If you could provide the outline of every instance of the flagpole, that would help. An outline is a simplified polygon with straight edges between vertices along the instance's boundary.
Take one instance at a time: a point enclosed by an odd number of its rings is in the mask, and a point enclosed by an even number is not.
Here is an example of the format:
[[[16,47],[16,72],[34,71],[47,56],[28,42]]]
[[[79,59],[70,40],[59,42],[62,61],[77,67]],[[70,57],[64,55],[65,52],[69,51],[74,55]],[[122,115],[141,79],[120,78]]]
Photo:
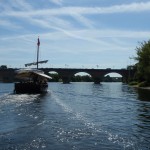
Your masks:
[[[38,36],[37,48],[37,68],[38,70],[38,65],[39,59],[38,61],[39,57],[39,51],[40,41]]]

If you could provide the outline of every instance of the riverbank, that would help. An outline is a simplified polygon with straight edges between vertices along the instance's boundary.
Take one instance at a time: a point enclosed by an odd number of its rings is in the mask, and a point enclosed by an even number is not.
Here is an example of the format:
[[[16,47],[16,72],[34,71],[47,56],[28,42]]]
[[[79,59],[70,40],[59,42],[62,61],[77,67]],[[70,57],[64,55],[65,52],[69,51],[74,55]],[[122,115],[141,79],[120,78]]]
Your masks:
[[[150,90],[150,87],[139,87],[137,88],[148,90]]]
[[[140,82],[140,83],[136,81],[133,81],[129,83],[129,86],[141,89],[150,90],[150,83],[146,82],[148,81]]]
[[[129,85],[129,86],[140,89],[149,90],[150,90],[150,86],[146,87],[141,87],[138,85]]]

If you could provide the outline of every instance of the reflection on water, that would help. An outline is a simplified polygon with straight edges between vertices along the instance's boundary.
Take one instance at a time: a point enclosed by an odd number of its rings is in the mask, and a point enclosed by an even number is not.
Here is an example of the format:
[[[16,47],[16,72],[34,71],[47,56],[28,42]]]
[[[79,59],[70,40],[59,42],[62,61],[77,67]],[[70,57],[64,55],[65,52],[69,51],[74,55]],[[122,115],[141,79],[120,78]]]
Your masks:
[[[138,97],[139,100],[148,101],[150,101],[150,90],[144,89],[137,89]]]
[[[53,83],[49,83],[49,92],[43,95],[37,94],[33,95],[23,94],[12,94],[13,88],[13,84],[0,84],[0,149],[12,149],[10,150],[19,149],[43,149],[80,150],[82,149],[93,150],[146,150],[150,149],[150,106],[149,91],[143,90],[138,90],[121,83],[101,83],[101,85],[96,85],[92,83],[75,83],[69,84]]]
[[[143,101],[140,102],[139,103],[137,109],[137,122],[136,126],[138,127],[135,127],[136,131],[136,136],[143,145],[145,145],[145,148],[142,148],[148,150],[150,149],[150,146],[146,143],[150,143],[150,133],[149,135],[150,131],[150,104],[148,100],[146,95],[145,94],[145,98],[144,96],[145,90],[142,90],[142,92],[141,91],[140,89],[140,91],[141,93],[139,94],[143,93],[141,94],[144,94],[139,96],[141,96],[139,99]],[[146,91],[146,94],[147,94],[148,91]],[[142,100],[144,100],[147,100],[145,101]]]

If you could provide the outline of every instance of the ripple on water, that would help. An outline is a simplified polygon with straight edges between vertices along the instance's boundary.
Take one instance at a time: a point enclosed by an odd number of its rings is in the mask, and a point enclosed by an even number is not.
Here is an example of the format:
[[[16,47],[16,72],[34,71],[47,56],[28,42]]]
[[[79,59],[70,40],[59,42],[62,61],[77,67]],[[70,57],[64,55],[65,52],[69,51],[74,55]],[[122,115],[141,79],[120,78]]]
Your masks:
[[[57,130],[57,138],[62,142],[66,141],[67,142],[74,140],[82,141],[82,139],[87,138],[91,139],[91,140],[95,146],[101,145],[102,147],[102,143],[108,143],[108,142],[116,145],[116,144],[120,147],[124,147],[122,148],[127,149],[133,148],[136,146],[136,142],[133,139],[129,138],[123,137],[120,135],[116,135],[107,130],[101,126],[97,126],[93,123],[91,122],[80,113],[79,112],[75,112],[69,105],[65,104],[63,100],[59,99],[56,95],[53,95],[53,98],[60,107],[65,111],[70,114],[68,119],[72,119],[74,123],[75,124],[74,120],[75,121],[80,121],[80,127],[82,123],[82,129],[76,127],[70,130],[61,128]],[[100,140],[101,137],[104,140]],[[94,141],[93,139],[94,137]],[[95,141],[97,142],[94,142]]]
[[[67,85],[56,83],[50,83],[50,93],[48,93],[44,96],[38,95],[19,94],[17,95],[8,93],[0,94],[0,144],[3,149],[60,149],[64,150],[66,149],[78,150],[82,149],[93,150],[104,149],[118,150],[122,149],[127,150],[138,150],[142,149],[146,150],[150,147],[149,143],[150,139],[149,135],[150,109],[150,103],[147,101],[139,101],[137,94],[135,90],[119,83],[103,83],[100,85],[95,85],[91,83],[74,83]]]

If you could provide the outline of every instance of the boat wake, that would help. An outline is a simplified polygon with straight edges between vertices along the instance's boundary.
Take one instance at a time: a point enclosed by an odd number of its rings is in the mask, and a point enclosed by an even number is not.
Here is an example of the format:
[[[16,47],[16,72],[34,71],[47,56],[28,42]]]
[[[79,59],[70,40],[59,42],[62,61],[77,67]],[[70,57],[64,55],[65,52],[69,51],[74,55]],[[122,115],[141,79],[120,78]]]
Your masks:
[[[109,142],[112,146],[115,145],[115,146],[118,145],[118,147],[122,147],[124,149],[135,149],[135,148],[137,144],[138,143],[134,142],[134,139],[129,139],[125,137],[123,137],[119,135],[115,135],[109,131],[108,131],[103,127],[100,125],[96,125],[92,122],[90,122],[85,116],[84,118],[84,114],[79,113],[81,112],[76,112],[71,108],[72,107],[66,104],[66,103],[53,93],[52,92],[52,97],[55,102],[62,108],[62,110],[70,114],[67,116],[69,116],[68,120],[72,120],[75,122],[77,121],[81,123],[84,127],[83,128],[85,129],[78,129],[80,128],[72,129],[75,131],[66,131],[62,129],[60,130],[62,131],[58,131],[59,137],[60,135],[62,136],[69,137],[68,134],[71,133],[72,138],[82,138],[79,136],[83,136],[84,134],[84,137],[87,136],[94,139],[93,143],[95,146],[98,145],[102,145],[106,142]],[[66,138],[66,141],[70,140]]]

